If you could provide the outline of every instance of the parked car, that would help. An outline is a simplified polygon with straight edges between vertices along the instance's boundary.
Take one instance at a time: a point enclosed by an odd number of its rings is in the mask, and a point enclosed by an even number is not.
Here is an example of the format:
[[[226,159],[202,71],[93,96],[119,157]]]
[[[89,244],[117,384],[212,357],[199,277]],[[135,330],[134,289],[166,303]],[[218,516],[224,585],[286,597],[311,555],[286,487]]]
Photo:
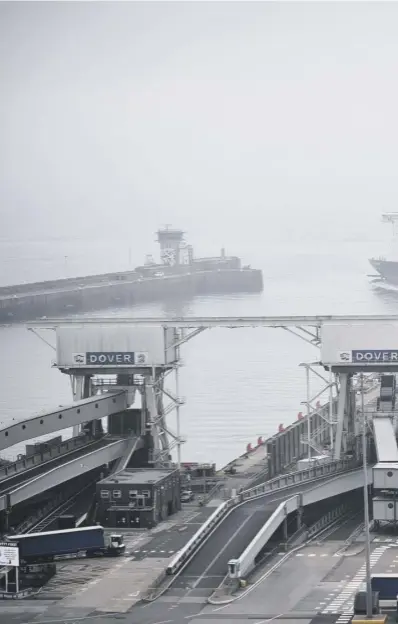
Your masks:
[[[193,500],[194,498],[194,493],[190,490],[186,490],[181,493],[181,502],[189,502]]]

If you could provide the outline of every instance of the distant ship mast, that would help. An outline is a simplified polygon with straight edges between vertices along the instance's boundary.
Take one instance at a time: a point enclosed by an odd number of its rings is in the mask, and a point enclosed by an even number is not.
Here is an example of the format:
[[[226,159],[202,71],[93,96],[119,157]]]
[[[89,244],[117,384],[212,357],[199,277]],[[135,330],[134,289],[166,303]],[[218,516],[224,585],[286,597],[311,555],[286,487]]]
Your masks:
[[[398,212],[391,212],[387,213],[383,213],[382,216],[382,222],[387,223],[391,223],[392,225],[393,233],[393,237],[394,239],[398,238]]]

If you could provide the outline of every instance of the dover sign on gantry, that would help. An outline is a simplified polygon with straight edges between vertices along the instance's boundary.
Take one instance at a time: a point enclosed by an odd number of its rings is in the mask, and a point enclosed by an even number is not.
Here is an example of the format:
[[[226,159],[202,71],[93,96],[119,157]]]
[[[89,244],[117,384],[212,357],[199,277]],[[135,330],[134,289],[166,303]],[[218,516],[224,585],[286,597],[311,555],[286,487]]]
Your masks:
[[[19,550],[17,546],[13,543],[4,542],[0,542],[0,566],[8,566],[19,567]]]
[[[339,355],[340,362],[348,364],[352,363],[357,364],[381,364],[396,363],[398,366],[398,349],[393,350],[363,350],[341,351]]]
[[[86,366],[142,366],[148,366],[148,352],[86,352],[84,353],[73,353],[73,362],[75,365]]]

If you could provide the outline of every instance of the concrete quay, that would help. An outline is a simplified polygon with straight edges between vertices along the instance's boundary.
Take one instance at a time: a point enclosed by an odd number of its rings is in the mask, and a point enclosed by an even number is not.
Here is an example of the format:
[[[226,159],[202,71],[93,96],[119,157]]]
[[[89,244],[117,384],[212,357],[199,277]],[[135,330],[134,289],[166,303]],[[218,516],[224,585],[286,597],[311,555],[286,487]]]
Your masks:
[[[217,495],[225,499],[231,497],[234,490],[238,492],[251,486],[256,485],[258,480],[263,481],[267,479],[268,462],[267,461],[267,447],[265,442],[256,447],[233,460],[221,469],[217,471],[217,477],[222,478],[222,484]],[[229,471],[233,469],[233,474]]]
[[[364,551],[363,534],[353,539],[352,548],[346,549],[347,538],[354,533],[356,521],[341,526],[323,542],[309,544],[291,553],[280,552],[270,564],[258,571],[251,585],[232,603],[223,605],[208,605],[204,589],[189,586],[185,588],[174,587],[152,604],[136,603],[140,579],[129,564],[129,555],[125,563],[118,560],[97,562],[98,576],[86,580],[86,587],[81,584],[85,579],[84,561],[65,563],[53,580],[54,586],[33,601],[0,605],[0,624],[113,624],[117,621],[127,624],[264,624],[274,620],[281,624],[349,624],[353,615],[353,599],[364,578]],[[372,536],[371,563],[373,572],[394,572],[398,566],[398,537]],[[136,534],[129,542],[129,551],[144,546],[144,536]],[[154,569],[158,566],[159,556],[146,557],[145,570],[152,564]]]

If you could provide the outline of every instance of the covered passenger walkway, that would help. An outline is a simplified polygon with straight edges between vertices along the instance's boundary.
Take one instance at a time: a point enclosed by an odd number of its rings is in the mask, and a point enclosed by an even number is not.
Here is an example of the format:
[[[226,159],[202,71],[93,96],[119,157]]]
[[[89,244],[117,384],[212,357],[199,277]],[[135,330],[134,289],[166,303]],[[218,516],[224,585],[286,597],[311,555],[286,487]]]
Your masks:
[[[86,422],[107,417],[112,414],[120,412],[127,408],[127,396],[125,392],[120,392],[116,393],[109,393],[77,401],[70,405],[46,412],[36,416],[27,418],[7,427],[0,429],[0,451],[27,440],[32,439],[76,426]]]

